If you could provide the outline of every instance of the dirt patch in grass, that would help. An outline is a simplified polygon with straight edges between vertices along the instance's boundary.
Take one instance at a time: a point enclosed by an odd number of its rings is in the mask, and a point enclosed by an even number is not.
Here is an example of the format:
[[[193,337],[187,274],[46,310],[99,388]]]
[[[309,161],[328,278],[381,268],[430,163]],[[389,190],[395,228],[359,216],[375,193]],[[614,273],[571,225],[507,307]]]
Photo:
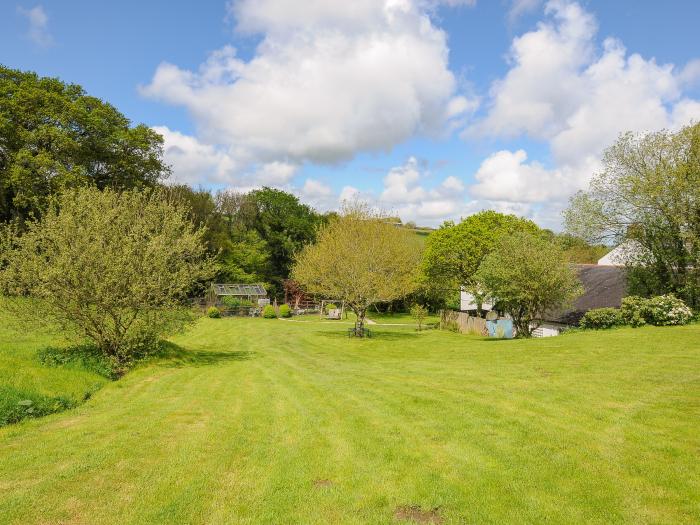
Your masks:
[[[439,509],[435,508],[431,510],[425,510],[416,505],[408,506],[409,505],[397,507],[394,512],[394,517],[396,520],[409,521],[421,524],[444,524],[444,519],[439,513]]]
[[[313,485],[316,488],[328,488],[333,486],[334,484],[331,480],[327,479],[316,479],[318,480],[314,480]]]

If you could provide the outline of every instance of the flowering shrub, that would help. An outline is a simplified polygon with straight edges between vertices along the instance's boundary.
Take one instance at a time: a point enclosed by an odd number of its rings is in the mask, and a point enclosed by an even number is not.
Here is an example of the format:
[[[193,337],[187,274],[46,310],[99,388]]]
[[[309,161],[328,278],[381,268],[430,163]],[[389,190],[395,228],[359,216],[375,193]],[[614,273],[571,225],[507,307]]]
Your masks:
[[[681,299],[677,298],[672,294],[653,297],[647,300],[647,322],[659,326],[682,325],[689,323],[692,318],[692,311]]]
[[[689,323],[692,318],[692,311],[683,301],[670,294],[668,295],[657,296],[648,299],[635,296],[625,297],[622,302],[621,313],[624,321],[634,327],[650,324],[657,326],[662,326],[681,325]]]
[[[625,322],[621,313],[620,309],[614,308],[600,308],[589,310],[580,321],[579,326],[585,329],[606,329],[611,327],[624,325]]]

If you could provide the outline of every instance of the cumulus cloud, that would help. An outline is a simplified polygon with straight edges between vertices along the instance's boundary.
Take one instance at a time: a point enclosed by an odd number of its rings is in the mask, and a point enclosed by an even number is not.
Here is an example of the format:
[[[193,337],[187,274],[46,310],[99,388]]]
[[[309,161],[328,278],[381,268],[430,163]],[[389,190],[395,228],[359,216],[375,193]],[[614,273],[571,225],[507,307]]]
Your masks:
[[[404,220],[412,220],[425,225],[437,225],[447,218],[456,219],[465,212],[465,187],[463,181],[451,175],[435,185],[433,175],[414,157],[410,157],[403,165],[391,168],[383,180],[383,189],[377,197],[365,194],[364,199],[369,201],[378,207],[396,214]]]
[[[474,104],[457,93],[456,81],[448,66],[448,51],[445,33],[431,23],[424,3],[417,0],[359,0],[355,2],[310,0],[302,3],[285,0],[237,0],[230,7],[238,31],[263,34],[253,59],[241,60],[233,47],[227,46],[215,52],[195,71],[184,70],[173,64],[161,63],[148,86],[140,88],[143,95],[187,108],[197,125],[199,142],[225,147],[238,164],[284,162],[290,166],[306,163],[333,163],[351,158],[358,152],[385,151],[418,133],[439,133]]]
[[[485,160],[476,174],[477,183],[471,191],[478,196],[515,202],[532,202],[564,199],[574,191],[585,186],[593,172],[598,169],[601,152],[624,131],[647,131],[680,126],[700,117],[700,102],[683,97],[683,88],[696,80],[698,66],[694,61],[682,68],[644,58],[638,54],[629,54],[621,42],[611,38],[605,39],[601,49],[596,45],[597,25],[595,18],[577,3],[563,0],[550,0],[545,7],[546,19],[533,30],[513,39],[509,57],[511,67],[506,75],[493,84],[485,118],[465,130],[464,137],[516,137],[524,135],[549,144],[554,169],[548,169],[536,162],[527,162],[526,151],[499,151]]]
[[[39,47],[48,47],[53,43],[53,39],[49,31],[48,26],[49,18],[42,5],[38,5],[30,9],[26,9],[21,7],[16,8],[19,14],[27,18],[29,25],[27,37]]]

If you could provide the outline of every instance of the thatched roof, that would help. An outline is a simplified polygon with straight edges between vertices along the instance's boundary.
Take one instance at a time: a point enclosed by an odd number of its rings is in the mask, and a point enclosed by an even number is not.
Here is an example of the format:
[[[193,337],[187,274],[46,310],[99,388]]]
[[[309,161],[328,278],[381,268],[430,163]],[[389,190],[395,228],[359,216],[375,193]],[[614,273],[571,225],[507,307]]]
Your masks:
[[[546,315],[544,320],[569,325],[577,325],[582,316],[590,309],[609,307],[619,307],[623,297],[627,295],[627,285],[624,267],[587,264],[576,265],[576,269],[584,289],[584,294],[575,301],[572,308]]]

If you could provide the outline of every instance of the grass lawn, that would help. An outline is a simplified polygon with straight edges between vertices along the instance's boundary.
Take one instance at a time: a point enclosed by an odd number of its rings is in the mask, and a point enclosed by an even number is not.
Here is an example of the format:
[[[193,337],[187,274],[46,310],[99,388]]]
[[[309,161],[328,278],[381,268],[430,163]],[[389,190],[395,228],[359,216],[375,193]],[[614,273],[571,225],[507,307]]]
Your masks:
[[[68,367],[52,368],[42,365],[37,358],[37,351],[50,345],[66,345],[57,334],[30,328],[0,310],[0,426],[19,417],[24,417],[29,410],[33,414],[58,410],[80,403],[109,381],[106,378],[93,372],[77,367]]]
[[[443,523],[564,523],[697,524],[700,514],[700,327],[624,329],[526,341],[493,341],[433,330],[418,333],[410,327],[377,326],[372,340],[347,339],[343,324],[229,318],[218,320],[204,319],[190,332],[173,340],[172,358],[138,368],[120,380],[107,384],[77,409],[0,428],[0,523],[44,523],[397,524],[411,517]],[[0,347],[2,355],[26,352],[45,341],[39,336]]]

